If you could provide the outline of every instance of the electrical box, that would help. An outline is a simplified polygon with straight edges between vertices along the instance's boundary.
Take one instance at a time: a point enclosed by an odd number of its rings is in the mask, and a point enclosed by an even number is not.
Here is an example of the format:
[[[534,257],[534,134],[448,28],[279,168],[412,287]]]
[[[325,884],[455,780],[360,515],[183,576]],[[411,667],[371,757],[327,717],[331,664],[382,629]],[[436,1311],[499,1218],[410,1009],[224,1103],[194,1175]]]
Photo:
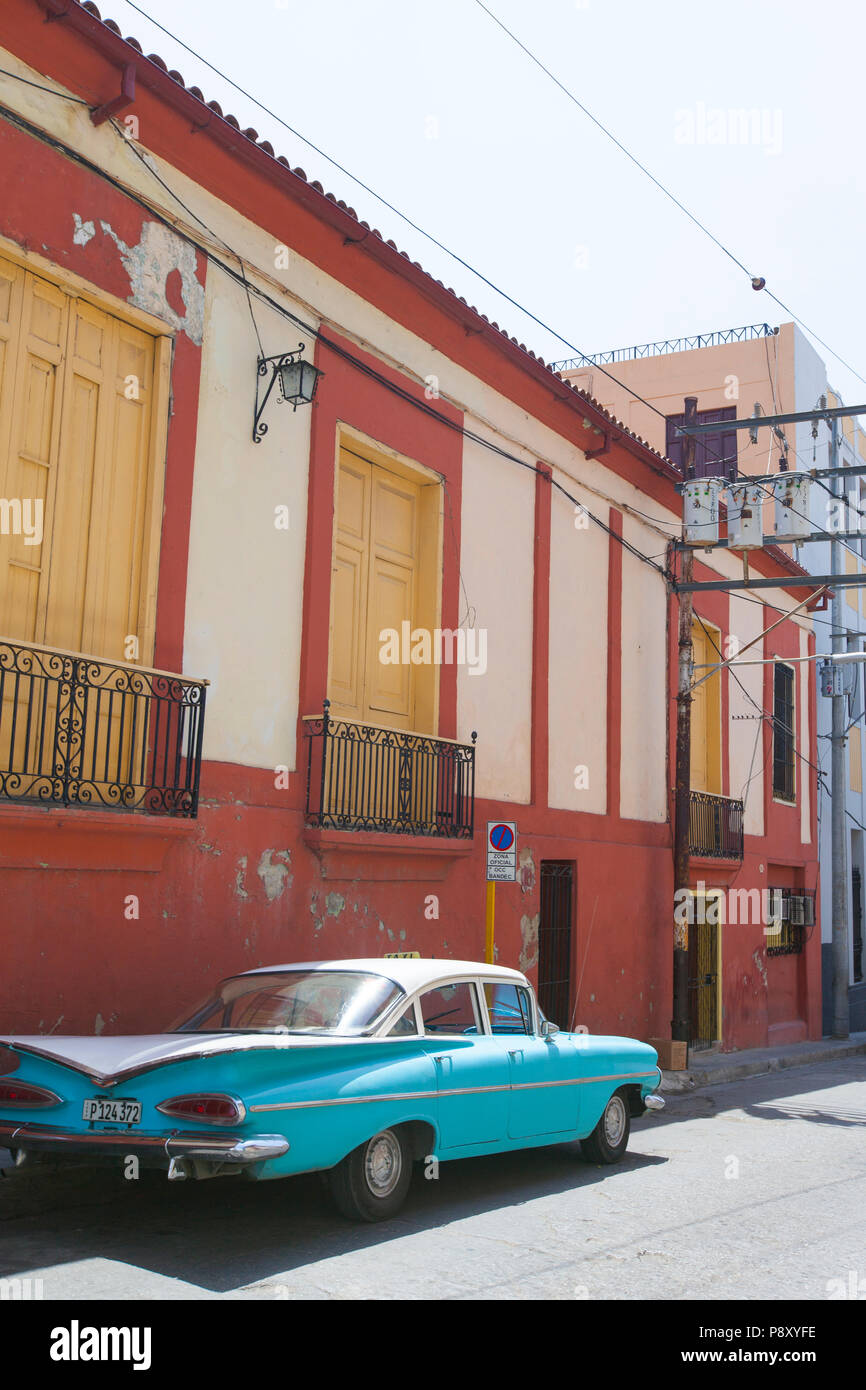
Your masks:
[[[807,473],[789,472],[768,476],[768,484],[775,498],[775,534],[777,540],[797,540],[812,534],[813,528],[809,512],[812,479]]]
[[[719,495],[725,484],[725,479],[710,477],[686,481],[683,490],[683,537],[686,544],[697,547],[711,545],[719,540]]]
[[[763,541],[762,507],[768,491],[763,484],[747,483],[732,483],[729,488],[728,515],[728,543],[730,549],[740,550],[761,548]]]
[[[838,664],[831,661],[824,661],[818,666],[819,689],[822,696],[830,698],[844,694],[844,677],[843,670]]]

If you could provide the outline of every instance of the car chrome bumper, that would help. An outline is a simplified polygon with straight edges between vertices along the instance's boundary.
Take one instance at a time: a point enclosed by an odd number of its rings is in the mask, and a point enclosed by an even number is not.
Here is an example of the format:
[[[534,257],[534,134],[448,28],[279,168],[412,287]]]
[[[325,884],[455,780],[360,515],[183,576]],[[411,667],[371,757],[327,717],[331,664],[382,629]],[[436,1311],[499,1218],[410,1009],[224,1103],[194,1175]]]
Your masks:
[[[0,1146],[27,1152],[71,1154],[111,1154],[181,1158],[192,1158],[240,1165],[256,1163],[281,1156],[289,1150],[289,1142],[282,1135],[260,1135],[249,1137],[176,1132],[166,1136],[148,1136],[129,1131],[109,1131],[80,1133],[26,1123],[20,1124],[1,1122],[0,1127]]]
[[[662,1111],[665,1107],[665,1102],[663,1098],[653,1094],[644,1097],[644,1104],[646,1109],[653,1111]]]

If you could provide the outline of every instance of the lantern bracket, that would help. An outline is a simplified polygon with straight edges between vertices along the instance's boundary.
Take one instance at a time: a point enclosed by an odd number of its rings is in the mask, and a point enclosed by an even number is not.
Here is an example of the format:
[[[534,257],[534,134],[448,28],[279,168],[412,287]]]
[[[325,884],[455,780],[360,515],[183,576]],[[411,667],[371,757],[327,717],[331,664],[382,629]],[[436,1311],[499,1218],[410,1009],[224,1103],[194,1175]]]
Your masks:
[[[281,368],[302,359],[306,347],[301,343],[296,350],[257,358],[256,392],[253,430],[252,434],[253,442],[259,443],[268,431],[268,426],[262,419],[264,411],[275,384],[280,378]],[[285,400],[280,387],[277,398],[279,403]],[[267,383],[262,394],[263,381],[268,378]],[[293,411],[297,409],[297,403],[293,402]]]

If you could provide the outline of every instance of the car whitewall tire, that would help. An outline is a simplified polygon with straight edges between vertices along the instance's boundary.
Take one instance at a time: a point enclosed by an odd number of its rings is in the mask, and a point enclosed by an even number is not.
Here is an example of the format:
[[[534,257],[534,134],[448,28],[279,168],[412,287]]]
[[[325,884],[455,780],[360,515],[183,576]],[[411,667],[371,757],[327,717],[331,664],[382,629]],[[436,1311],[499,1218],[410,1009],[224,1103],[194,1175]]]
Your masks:
[[[619,1090],[611,1096],[593,1132],[585,1139],[581,1141],[582,1152],[589,1161],[604,1164],[612,1164],[618,1162],[626,1151],[630,1132],[630,1118],[627,1097],[623,1090]]]
[[[397,1213],[405,1201],[412,1175],[412,1155],[400,1128],[382,1130],[356,1149],[329,1173],[329,1184],[333,1198],[340,1211],[350,1219],[372,1222],[388,1219]]]

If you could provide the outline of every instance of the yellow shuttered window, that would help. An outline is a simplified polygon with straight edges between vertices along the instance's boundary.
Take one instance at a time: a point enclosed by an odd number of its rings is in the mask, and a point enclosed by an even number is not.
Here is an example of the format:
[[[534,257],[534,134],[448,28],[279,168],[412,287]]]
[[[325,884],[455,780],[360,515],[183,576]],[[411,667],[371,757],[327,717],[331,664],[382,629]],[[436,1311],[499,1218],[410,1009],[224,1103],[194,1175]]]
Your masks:
[[[429,738],[437,728],[439,668],[428,641],[428,655],[419,659],[413,642],[418,634],[431,636],[439,621],[441,577],[442,496],[439,480],[371,445],[368,456],[343,442],[338,452],[332,573],[328,692],[332,728],[323,771],[324,797],[339,824],[369,828],[386,822],[434,831],[445,778]]]
[[[122,661],[130,655],[129,637],[137,640],[136,659],[144,665],[152,662],[162,481],[171,340],[151,335],[71,292],[0,257],[0,497],[5,505],[0,543],[0,636]]]
[[[0,256],[0,776],[12,774],[5,786],[16,797],[52,801],[74,794],[118,805],[123,783],[126,806],[138,804],[155,772],[148,765],[148,709],[144,695],[136,694],[122,663],[152,665],[171,341],[112,314],[64,282],[58,284]],[[74,695],[58,652],[94,656],[101,660],[77,664]],[[50,650],[34,654],[20,643]]]
[[[333,564],[329,694],[333,714],[343,718],[403,729],[415,729],[417,665],[380,660],[383,633],[392,631],[402,636],[404,623],[415,626],[421,577],[419,560],[420,486],[347,450],[341,448],[338,468],[336,527]]]
[[[691,715],[691,789],[715,794],[721,794],[721,731],[720,676],[716,671],[706,679],[709,665],[722,660],[700,623],[695,623],[692,630],[694,670],[694,682],[702,681],[693,691]],[[714,634],[716,642],[720,645],[720,637]]]

